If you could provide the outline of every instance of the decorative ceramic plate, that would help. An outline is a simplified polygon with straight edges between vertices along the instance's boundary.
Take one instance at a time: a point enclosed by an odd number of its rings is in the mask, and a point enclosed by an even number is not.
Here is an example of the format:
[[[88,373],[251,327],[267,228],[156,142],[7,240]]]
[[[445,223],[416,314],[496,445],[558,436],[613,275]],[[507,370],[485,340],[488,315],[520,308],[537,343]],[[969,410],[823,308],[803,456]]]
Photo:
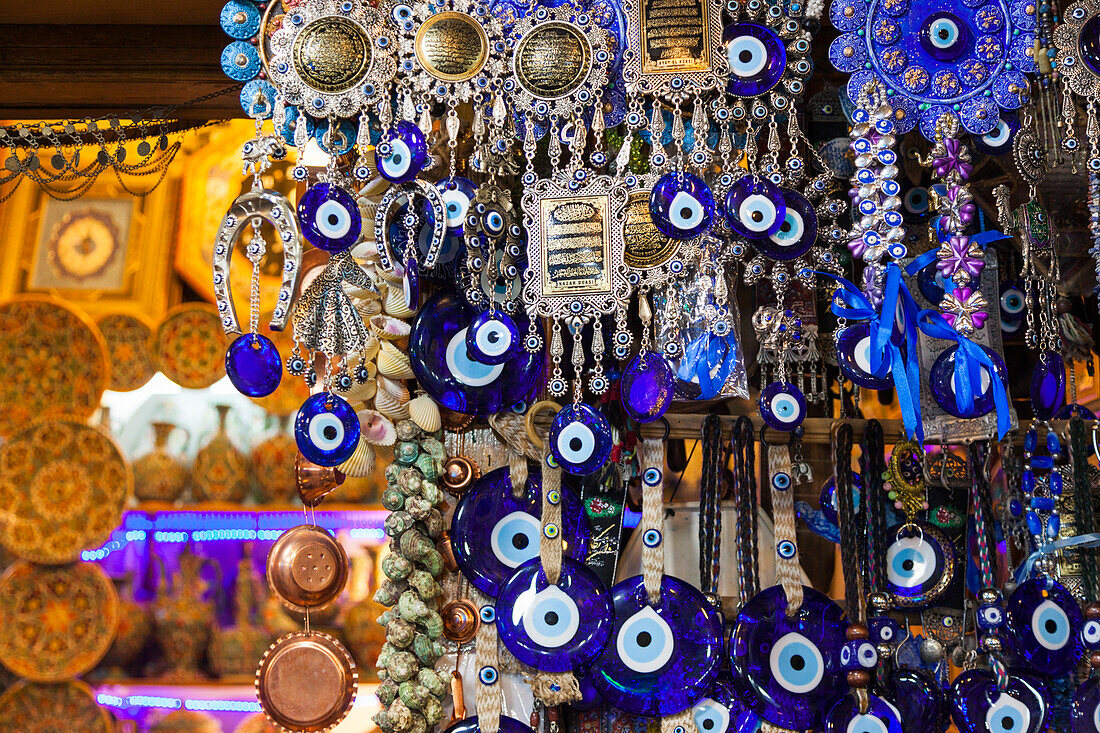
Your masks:
[[[200,303],[187,303],[171,309],[157,329],[154,342],[154,357],[161,372],[175,383],[185,388],[200,389],[208,387],[224,376],[224,360],[227,343],[216,308],[212,304]]]
[[[67,563],[79,559],[82,550],[99,547],[120,523],[122,510],[133,492],[133,475],[120,450],[111,438],[99,429],[66,420],[53,420],[39,423],[12,438],[0,451],[0,513],[12,514],[0,529],[0,543],[18,556],[40,563]]]
[[[18,675],[36,682],[52,682],[70,679],[91,670],[109,649],[115,635],[119,612],[119,601],[114,586],[101,568],[94,563],[79,563],[63,566],[40,566],[19,560],[0,576],[0,623],[6,631],[0,638],[0,662]],[[63,730],[87,730],[71,723],[56,729]],[[12,720],[1,715],[0,720]]]
[[[81,681],[70,681],[57,684],[43,684],[19,681],[0,696],[0,721],[18,721],[21,733],[53,733],[64,730],[86,733],[110,733],[113,729],[110,715],[106,709],[99,706],[90,688]]]
[[[5,407],[0,413],[0,436],[7,437],[35,419],[64,418],[87,419],[94,413],[108,384],[109,368],[107,347],[95,324],[85,315],[55,299],[32,296],[21,296],[0,305],[0,403]]]
[[[108,388],[115,391],[131,391],[140,388],[154,376],[157,370],[152,351],[153,325],[143,316],[133,314],[115,313],[100,316],[96,322],[106,342],[110,364],[110,377]]]

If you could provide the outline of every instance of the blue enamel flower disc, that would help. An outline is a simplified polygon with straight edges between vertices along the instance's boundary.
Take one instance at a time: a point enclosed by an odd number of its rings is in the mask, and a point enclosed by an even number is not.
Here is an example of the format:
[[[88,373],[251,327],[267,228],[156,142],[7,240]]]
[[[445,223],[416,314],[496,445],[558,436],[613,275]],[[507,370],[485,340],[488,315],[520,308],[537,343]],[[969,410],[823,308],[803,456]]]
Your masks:
[[[1031,675],[1014,674],[1010,675],[1006,691],[999,693],[993,673],[980,669],[965,671],[955,679],[948,696],[952,706],[951,715],[959,731],[994,731],[998,733],[1038,733],[1045,730],[1049,709],[1046,699],[1048,691],[1039,678]]]
[[[322,392],[310,397],[302,404],[295,420],[295,438],[298,449],[306,459],[321,466],[334,467],[346,461],[354,451],[359,442],[361,429],[357,414],[343,398],[333,394]]]
[[[1058,353],[1051,351],[1046,351],[1041,353],[1032,375],[1030,394],[1031,406],[1036,417],[1045,420],[1051,420],[1066,402],[1066,379],[1064,361]]]
[[[313,245],[331,253],[342,252],[350,248],[357,242],[362,230],[362,220],[360,211],[354,197],[342,187],[322,181],[309,188],[303,195],[297,207],[298,218],[302,228],[303,236]]]
[[[754,239],[753,246],[758,252],[771,259],[781,261],[789,261],[805,255],[815,243],[818,229],[818,220],[813,207],[807,199],[799,193],[791,189],[781,188],[780,193],[785,204],[783,218],[777,231],[766,238]]]
[[[715,200],[709,187],[703,180],[692,174],[684,172],[672,172],[662,176],[653,187],[650,194],[649,206],[652,223],[666,236],[681,240],[694,238],[708,230],[713,221],[715,210]]]
[[[826,733],[902,733],[901,712],[891,703],[878,695],[870,694],[868,709],[864,715],[860,713],[856,700],[851,696],[844,696],[833,705],[826,717],[825,728]]]
[[[1080,634],[1084,621],[1076,600],[1062,584],[1050,578],[1037,577],[1020,584],[1008,599],[1005,611],[1005,626],[1010,645],[1020,658],[1038,672],[1056,677],[1069,673],[1075,668],[1082,653]]]
[[[981,417],[995,409],[994,394],[988,366],[979,365],[980,385],[973,385],[972,399],[965,402],[966,408],[960,411],[956,398],[955,359],[959,346],[952,346],[938,356],[929,373],[929,385],[936,403],[946,412],[952,416],[966,419]],[[1003,384],[1007,384],[1007,372],[1004,362],[998,354],[988,347],[982,346],[983,351],[989,356],[994,365],[994,371]]]
[[[1071,733],[1100,733],[1100,679],[1092,677],[1080,685],[1075,692],[1071,706]]]
[[[724,209],[727,222],[731,230],[740,235],[751,240],[764,240],[778,233],[783,225],[786,217],[785,199],[779,188],[762,177],[747,175],[737,180],[728,191],[724,200]]]
[[[730,642],[731,667],[736,680],[750,693],[744,698],[747,706],[767,721],[784,728],[795,730],[820,729],[826,713],[847,690],[846,675],[840,664],[840,650],[844,642],[847,620],[843,610],[824,595],[810,588],[804,588],[804,602],[793,618],[787,616],[787,599],[781,586],[774,586],[760,592],[741,608]]]
[[[513,497],[508,468],[499,468],[481,477],[459,501],[452,518],[450,538],[456,560],[465,577],[482,592],[495,598],[518,567],[531,560],[538,558],[541,534],[541,481],[538,473],[529,475],[524,492],[519,498]],[[574,558],[585,558],[589,545],[590,531],[582,504],[573,491],[563,486],[561,490],[562,520],[559,534],[565,545],[565,555]]]
[[[504,586],[497,599],[498,612],[496,623],[502,644],[522,663],[545,672],[562,672],[580,669],[602,651],[610,635],[614,617],[611,597],[598,577],[582,563],[569,557],[563,557],[559,582],[553,586],[547,581],[539,558],[533,559],[520,566]]]
[[[678,713],[695,704],[710,688],[717,676],[723,651],[723,627],[721,614],[695,587],[681,580],[665,575],[661,582],[661,596],[657,605],[650,605],[641,575],[632,577],[615,585],[611,590],[616,622],[610,640],[592,666],[594,684],[608,704],[633,715],[666,716]]]
[[[276,346],[269,338],[260,334],[244,334],[236,338],[228,347],[225,359],[226,372],[234,386],[241,393],[251,397],[261,397],[271,394],[280,384],[282,373],[282,362]]]
[[[674,393],[675,379],[674,374],[662,354],[652,351],[644,351],[636,355],[625,369],[621,380],[620,397],[623,408],[630,417],[641,423],[653,422],[663,416],[670,404]]]
[[[574,475],[589,475],[601,468],[608,460],[612,447],[612,434],[610,424],[604,415],[588,404],[577,403],[565,406],[557,414],[552,422],[548,439],[551,454],[563,470]]]
[[[256,3],[239,0],[230,0],[223,7],[220,13],[220,23],[223,30],[226,34],[235,39],[244,41],[256,35],[259,31],[261,19],[261,13]]]
[[[926,670],[896,668],[890,673],[886,683],[886,693],[894,700],[901,715],[902,726],[905,733],[942,733],[946,727],[946,702],[943,690]]]
[[[726,50],[730,71],[727,89],[730,94],[741,97],[756,97],[774,88],[782,79],[787,63],[786,47],[774,30],[756,23],[742,22],[726,26],[723,32],[723,44]]]
[[[933,604],[943,595],[950,583],[957,567],[957,557],[953,546],[948,538],[933,526],[922,521],[906,525],[897,525],[887,530],[886,567],[886,591],[894,594],[896,605],[902,608],[922,608]]]
[[[520,350],[520,335],[514,320],[504,312],[495,310],[481,312],[471,323],[467,330],[466,341],[469,357],[473,360],[484,364],[493,365],[502,364],[517,355]]]
[[[857,323],[841,329],[836,336],[836,349],[838,365],[846,377],[859,386],[878,390],[891,388],[894,383],[891,373],[889,360],[884,359],[877,372],[872,371],[870,357],[872,345],[871,326],[867,323]]]
[[[387,133],[383,139],[388,141],[390,149],[388,154],[384,156],[376,152],[375,157],[375,164],[379,174],[391,183],[404,183],[413,180],[423,169],[428,159],[428,151],[425,136],[418,126],[406,120],[400,120]]]
[[[792,431],[800,425],[806,416],[807,409],[805,399],[800,390],[790,382],[776,382],[769,385],[762,391],[758,401],[761,416],[768,426],[781,431]]]
[[[226,46],[221,55],[221,64],[223,72],[230,78],[240,82],[246,82],[256,78],[262,67],[258,51],[256,47],[245,41],[234,41]]]
[[[419,385],[439,403],[451,410],[477,416],[486,416],[526,400],[535,394],[541,381],[543,366],[543,352],[530,353],[520,348],[513,357],[501,364],[486,364],[472,358],[467,347],[467,330],[478,313],[453,293],[443,290],[431,297],[419,312],[412,326],[409,351],[411,364]],[[518,316],[517,328],[523,330],[528,326],[525,318]]]

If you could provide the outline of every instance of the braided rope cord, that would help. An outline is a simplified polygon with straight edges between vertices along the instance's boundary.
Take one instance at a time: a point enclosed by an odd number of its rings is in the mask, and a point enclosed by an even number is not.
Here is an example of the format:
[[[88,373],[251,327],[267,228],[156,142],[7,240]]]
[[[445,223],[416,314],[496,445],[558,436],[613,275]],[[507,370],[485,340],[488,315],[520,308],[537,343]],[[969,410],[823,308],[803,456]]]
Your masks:
[[[983,588],[993,588],[994,579],[990,554],[990,536],[992,529],[987,517],[992,518],[991,511],[988,511],[990,490],[984,475],[984,462],[989,446],[980,440],[970,444],[968,451],[969,468],[972,480],[971,503],[971,510],[978,549],[978,567],[980,583]]]
[[[869,420],[864,430],[861,459],[863,492],[860,498],[868,521],[866,544],[867,587],[870,592],[882,590],[884,584],[886,515],[886,496],[882,486],[886,465],[884,451],[884,436],[881,424],[876,420]]]
[[[751,420],[743,415],[735,423],[733,431],[734,478],[737,516],[736,526],[739,598],[742,605],[759,592],[757,537],[758,514],[754,467],[755,460],[754,447],[755,434]]]
[[[549,584],[557,585],[560,579],[563,549],[561,535],[562,517],[561,494],[561,469],[556,463],[552,464],[547,460],[550,454],[548,447],[544,450],[542,465],[542,530],[540,538],[540,558],[543,571]]]
[[[797,547],[796,530],[790,453],[786,445],[768,446],[768,468],[771,479],[771,491],[776,549],[776,577],[783,589],[787,602],[786,614],[792,618],[802,606],[804,593],[801,579]],[[776,478],[782,474],[786,475],[786,486],[780,487]]]
[[[719,491],[719,472],[721,429],[721,422],[719,416],[711,414],[705,418],[702,428],[703,451],[702,458],[702,470],[700,482],[700,507],[698,532],[699,540],[699,558],[700,586],[704,594],[713,595],[717,593],[720,565],[721,521]]]
[[[856,523],[852,481],[851,476],[852,427],[846,423],[837,428],[833,436],[834,482],[835,481],[840,539],[840,548],[844,583],[846,608],[850,617],[863,621],[862,604],[859,540],[860,530]]]
[[[1076,415],[1069,421],[1070,447],[1073,475],[1076,532],[1079,536],[1096,532],[1096,522],[1093,507],[1089,477],[1089,462],[1090,448],[1086,436],[1086,427],[1083,419]],[[1095,551],[1090,549],[1082,549],[1077,553],[1082,565],[1082,579],[1088,599],[1095,599],[1099,596],[1097,561]]]
[[[644,533],[653,530],[663,533],[663,480],[665,456],[665,442],[661,439],[649,438],[642,441],[639,447],[639,455],[643,477],[648,469],[655,468],[660,472],[661,480],[649,482],[642,480],[642,517],[639,529]],[[642,558],[643,582],[650,603],[655,605],[660,601],[664,551],[662,539],[651,546],[643,543]]]

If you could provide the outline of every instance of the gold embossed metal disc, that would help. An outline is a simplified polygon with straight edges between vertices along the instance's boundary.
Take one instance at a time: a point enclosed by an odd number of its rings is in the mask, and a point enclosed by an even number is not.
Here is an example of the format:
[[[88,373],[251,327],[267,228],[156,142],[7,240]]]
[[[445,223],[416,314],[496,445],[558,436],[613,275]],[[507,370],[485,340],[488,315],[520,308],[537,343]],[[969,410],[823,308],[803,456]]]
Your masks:
[[[537,24],[519,40],[515,53],[515,71],[517,82],[535,97],[546,99],[557,99],[569,95],[581,86],[588,75],[592,64],[589,42],[580,31],[568,23],[558,21]]]
[[[358,676],[354,662],[347,649],[334,638],[321,632],[291,632],[271,644],[260,663],[255,684],[261,707],[271,723],[293,731],[328,731],[345,718],[354,703],[357,691]]]
[[[0,636],[0,662],[17,675],[38,682],[52,682],[70,679],[91,670],[107,652],[115,636],[119,610],[119,600],[114,586],[100,567],[93,563],[78,563],[61,566],[41,566],[20,560],[8,568],[0,579],[0,623],[5,631]]]
[[[115,391],[130,391],[138,389],[149,381],[156,374],[156,366],[152,354],[153,326],[144,315],[124,313],[113,313],[100,316],[96,321],[106,343],[110,361],[110,379],[108,388]]]
[[[48,684],[19,681],[13,685],[0,696],[0,721],[7,722],[6,730],[17,730],[21,733],[55,733],[59,731],[78,731],[82,733],[111,733],[114,729],[108,709],[99,706],[90,687],[81,681],[68,681],[55,684]]]
[[[285,532],[272,546],[267,559],[266,576],[274,594],[284,606],[294,611],[323,610],[335,602],[345,586],[349,571],[349,562],[343,547],[327,530],[302,524]]]
[[[38,423],[14,437],[0,449],[0,511],[11,515],[7,522],[0,523],[0,543],[16,555],[40,563],[66,563],[79,559],[82,550],[96,548],[108,540],[111,532],[121,523],[121,513],[133,492],[132,471],[112,438],[97,428],[66,420],[49,420]]]
[[[648,269],[660,266],[673,257],[679,248],[680,241],[665,235],[653,224],[649,209],[649,190],[636,190],[631,193],[628,199],[624,229],[624,261],[629,267],[637,269]]]
[[[480,72],[488,59],[489,43],[487,35],[481,24],[465,13],[447,11],[434,14],[419,27],[414,42],[416,56],[422,68],[437,79],[450,82],[460,82],[468,80]]]
[[[57,299],[34,296],[19,296],[0,305],[0,406],[0,437],[9,437],[35,420],[55,418],[88,419],[94,413],[108,384],[109,364],[106,345],[100,332],[91,319]]]
[[[170,310],[158,327],[154,339],[154,354],[159,370],[173,382],[183,387],[193,389],[203,389],[215,383],[225,375],[225,354],[228,345],[217,310],[213,305],[206,303],[185,303]]]
[[[357,85],[367,74],[372,57],[372,48],[370,40],[362,26],[350,19],[338,16],[323,16],[310,23],[300,31],[295,39],[291,59],[301,80],[318,91],[335,94],[347,91]]]

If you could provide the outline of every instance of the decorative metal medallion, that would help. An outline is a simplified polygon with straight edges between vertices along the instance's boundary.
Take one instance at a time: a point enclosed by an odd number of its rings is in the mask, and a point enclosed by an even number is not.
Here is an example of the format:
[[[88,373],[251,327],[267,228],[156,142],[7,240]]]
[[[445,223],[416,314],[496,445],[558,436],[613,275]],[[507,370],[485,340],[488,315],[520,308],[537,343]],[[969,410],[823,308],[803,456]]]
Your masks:
[[[662,266],[675,256],[684,240],[670,237],[660,231],[653,222],[650,212],[649,204],[651,189],[648,185],[644,188],[632,188],[627,199],[624,226],[624,262],[628,267],[638,270],[648,270]]]
[[[623,79],[631,93],[681,99],[719,88],[728,76],[729,68],[722,42],[722,23],[723,3],[717,0],[624,0],[623,7],[629,26],[622,70]]]
[[[1061,23],[1054,29],[1054,43],[1058,50],[1057,56],[1058,70],[1073,92],[1085,98],[1094,98],[1100,90],[1100,4],[1094,0],[1086,0],[1072,4],[1061,13]]]
[[[112,313],[100,316],[96,322],[107,346],[110,363],[110,379],[107,388],[114,391],[131,391],[139,388],[149,381],[156,373],[156,366],[151,352],[153,332],[152,324],[143,315],[137,314]]]
[[[346,717],[356,699],[358,675],[354,661],[344,646],[330,635],[316,631],[291,632],[272,643],[261,660],[255,679],[256,692],[262,709],[270,722],[282,729],[310,731],[329,731]],[[309,685],[302,685],[303,680],[309,680]]]
[[[18,681],[0,696],[0,721],[18,721],[20,731],[24,733],[47,733],[64,730],[86,733],[110,733],[115,730],[111,715],[106,708],[99,705],[91,689],[84,682],[70,681],[54,684],[47,684]]]
[[[203,303],[186,303],[171,309],[157,329],[154,341],[154,355],[160,371],[172,381],[187,389],[203,389],[215,383],[225,375],[225,354],[227,343],[224,333],[221,319],[215,306]]]
[[[42,566],[21,560],[9,567],[0,578],[0,621],[6,630],[0,642],[0,662],[21,677],[37,682],[56,682],[70,679],[91,670],[108,650],[115,636],[119,610],[119,601],[114,586],[101,568],[96,563],[78,563],[60,566]]]
[[[394,35],[377,10],[368,4],[342,0],[306,0],[286,10],[281,28],[272,35],[270,45],[269,75],[284,101],[313,117],[349,117],[381,103],[398,69],[394,55],[396,43]]]
[[[467,300],[477,308],[488,309],[492,305],[511,315],[515,314],[518,306],[525,252],[523,248],[523,232],[509,192],[494,184],[482,184],[469,204],[464,231],[467,256],[464,273],[467,284],[464,293]]]
[[[52,298],[35,296],[21,296],[0,305],[0,399],[0,436],[10,436],[35,420],[64,418],[89,419],[98,407],[109,378],[108,351],[99,330],[87,316]]]
[[[122,511],[133,493],[133,476],[119,448],[104,431],[72,421],[51,419],[38,424],[16,435],[0,449],[0,510],[9,516],[0,529],[0,540],[7,549],[19,556],[40,563],[65,563],[78,560],[82,550],[96,548],[109,539],[112,531],[120,524]]]

